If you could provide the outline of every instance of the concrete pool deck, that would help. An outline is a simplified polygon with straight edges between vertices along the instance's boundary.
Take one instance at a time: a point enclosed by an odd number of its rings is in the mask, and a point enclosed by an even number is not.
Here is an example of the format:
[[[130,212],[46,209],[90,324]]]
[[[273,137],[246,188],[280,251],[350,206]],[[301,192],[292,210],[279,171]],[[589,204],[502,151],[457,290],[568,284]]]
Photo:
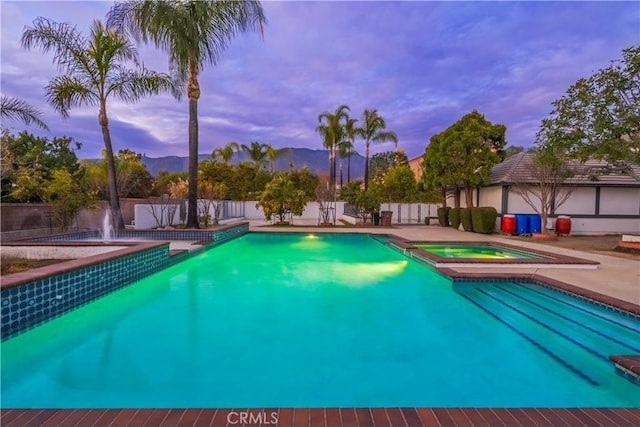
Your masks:
[[[317,233],[321,232],[350,233],[392,234],[405,239],[416,241],[422,240],[443,241],[497,242],[524,248],[555,253],[562,255],[580,258],[601,263],[597,269],[557,268],[550,266],[539,268],[480,267],[473,267],[473,273],[503,275],[538,275],[611,297],[635,304],[640,304],[640,260],[628,259],[606,255],[567,249],[531,242],[516,241],[503,238],[498,234],[485,235],[436,226],[404,226],[400,225],[389,228],[375,227],[368,228],[360,227],[308,227],[304,226],[288,227],[265,226],[251,222],[249,231],[262,232],[298,232]],[[469,270],[461,267],[450,269],[459,272]]]

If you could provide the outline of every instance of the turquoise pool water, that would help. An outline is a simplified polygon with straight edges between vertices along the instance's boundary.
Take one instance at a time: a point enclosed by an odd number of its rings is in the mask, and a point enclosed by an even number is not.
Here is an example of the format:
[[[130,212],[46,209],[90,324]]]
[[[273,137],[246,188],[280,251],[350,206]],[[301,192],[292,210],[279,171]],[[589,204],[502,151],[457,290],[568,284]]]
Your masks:
[[[444,258],[458,258],[481,259],[546,259],[547,257],[543,255],[504,247],[490,245],[476,244],[418,244],[414,246]]]
[[[616,374],[606,358],[611,354],[639,353],[640,321],[534,285],[511,283],[466,283],[458,285],[365,235],[248,234],[197,256],[2,343],[2,407],[71,408],[100,407],[263,407],[536,406],[541,407],[640,406],[640,389]]]

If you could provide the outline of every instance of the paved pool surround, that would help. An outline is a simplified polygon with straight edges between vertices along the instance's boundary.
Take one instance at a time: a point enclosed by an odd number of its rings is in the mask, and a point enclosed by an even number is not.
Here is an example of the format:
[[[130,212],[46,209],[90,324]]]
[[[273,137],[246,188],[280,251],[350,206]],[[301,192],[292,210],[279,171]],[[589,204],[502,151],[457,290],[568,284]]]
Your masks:
[[[201,243],[201,250],[224,242],[240,236],[248,232],[248,222],[224,226],[214,230],[186,230],[182,239],[176,239],[178,231],[158,232],[159,231],[137,232],[137,238],[156,239],[161,240],[142,242],[109,252],[72,260],[5,276],[0,283],[1,337],[3,341],[78,307],[141,279],[178,262],[198,251],[171,253],[169,240],[195,240]],[[63,245],[73,245],[61,235],[57,235],[37,239],[22,243],[29,245],[51,245],[53,241]],[[79,238],[79,233],[73,233],[72,238]],[[19,241],[11,245],[20,245]]]

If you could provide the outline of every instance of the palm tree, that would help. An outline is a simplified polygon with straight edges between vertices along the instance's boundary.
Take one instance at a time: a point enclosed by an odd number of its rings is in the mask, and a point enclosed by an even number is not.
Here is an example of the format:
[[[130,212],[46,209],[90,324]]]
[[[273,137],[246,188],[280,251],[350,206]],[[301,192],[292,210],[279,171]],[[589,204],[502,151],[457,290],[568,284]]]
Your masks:
[[[238,152],[240,148],[239,144],[236,142],[228,142],[224,147],[220,147],[213,150],[212,157],[223,162],[224,164],[228,164],[231,160],[234,154]]]
[[[49,130],[46,124],[42,121],[41,117],[42,113],[38,110],[31,106],[25,101],[18,98],[2,95],[0,101],[0,118],[4,118],[8,119],[21,121],[27,125],[33,124],[45,130]]]
[[[344,140],[345,134],[345,125],[349,118],[347,111],[351,111],[347,105],[342,105],[337,108],[333,114],[326,112],[321,113],[318,117],[320,125],[315,129],[323,137],[323,146],[329,149],[329,182],[332,193],[335,189],[336,169],[335,155],[337,146]]]
[[[241,148],[247,154],[251,161],[259,167],[265,166],[267,159],[267,148],[270,146],[267,144],[261,144],[256,141],[254,141],[248,146],[242,143]]]
[[[353,150],[353,146],[352,142],[348,140],[345,140],[338,144],[338,155],[340,158],[340,163],[339,167],[340,171],[340,187],[344,186],[343,185],[343,159],[347,159],[348,163],[347,172],[347,182],[350,182],[350,157],[355,153]]]
[[[146,95],[157,94],[161,91],[171,91],[178,97],[176,82],[167,75],[156,73],[139,66],[137,70],[125,68],[125,62],[139,64],[137,51],[124,34],[114,30],[105,28],[99,20],[93,21],[88,38],[83,37],[75,27],[65,23],[59,23],[43,18],[37,18],[32,28],[27,27],[22,36],[22,46],[28,50],[34,47],[40,47],[43,52],[54,52],[54,60],[62,74],[51,79],[45,89],[47,101],[66,119],[69,115],[69,110],[74,107],[87,106],[99,106],[98,122],[102,130],[108,169],[108,183],[110,199],[110,207],[115,228],[122,229],[124,225],[118,198],[115,164],[106,108],[107,100],[111,95],[126,102],[134,102]]]
[[[268,144],[264,144],[265,146],[266,154],[269,164],[269,171],[272,175],[274,171],[275,162],[276,160],[289,152],[289,148],[285,148],[277,149]]]
[[[376,109],[371,110],[365,109],[363,116],[362,125],[357,132],[365,141],[365,190],[368,190],[369,170],[369,159],[370,145],[372,142],[377,143],[392,141],[397,146],[398,139],[395,132],[385,131],[386,127],[386,124],[384,120],[378,113]]]
[[[347,182],[350,183],[350,168],[351,158],[354,154],[358,154],[354,150],[355,138],[358,133],[358,128],[355,126],[358,120],[349,118],[346,123],[345,132],[348,144],[344,144],[341,148],[341,156],[342,158],[347,157]],[[342,150],[346,150],[346,153],[344,153],[344,157],[342,155]]]
[[[200,93],[198,76],[207,64],[215,65],[220,59],[222,53],[236,34],[254,27],[262,34],[266,20],[261,4],[257,1],[190,0],[178,1],[128,0],[113,6],[108,15],[108,24],[128,30],[138,41],[149,42],[168,52],[171,66],[183,80],[187,80],[187,94],[189,101],[189,159],[188,163],[189,179],[187,228],[198,228],[197,207],[198,122],[197,112]]]

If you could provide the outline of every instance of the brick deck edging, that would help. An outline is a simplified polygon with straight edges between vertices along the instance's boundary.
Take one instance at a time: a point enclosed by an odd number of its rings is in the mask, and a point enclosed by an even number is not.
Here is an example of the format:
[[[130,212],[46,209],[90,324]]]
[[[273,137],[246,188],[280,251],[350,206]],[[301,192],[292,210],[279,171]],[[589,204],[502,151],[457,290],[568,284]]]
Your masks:
[[[640,409],[633,408],[445,408],[295,408],[185,409],[89,409],[74,410],[36,409],[31,410],[7,409],[0,411],[0,423],[6,427],[21,426],[129,426],[199,426],[222,427],[246,426],[281,427],[393,427],[531,426],[542,427],[573,426],[593,426],[624,427],[640,425]]]

